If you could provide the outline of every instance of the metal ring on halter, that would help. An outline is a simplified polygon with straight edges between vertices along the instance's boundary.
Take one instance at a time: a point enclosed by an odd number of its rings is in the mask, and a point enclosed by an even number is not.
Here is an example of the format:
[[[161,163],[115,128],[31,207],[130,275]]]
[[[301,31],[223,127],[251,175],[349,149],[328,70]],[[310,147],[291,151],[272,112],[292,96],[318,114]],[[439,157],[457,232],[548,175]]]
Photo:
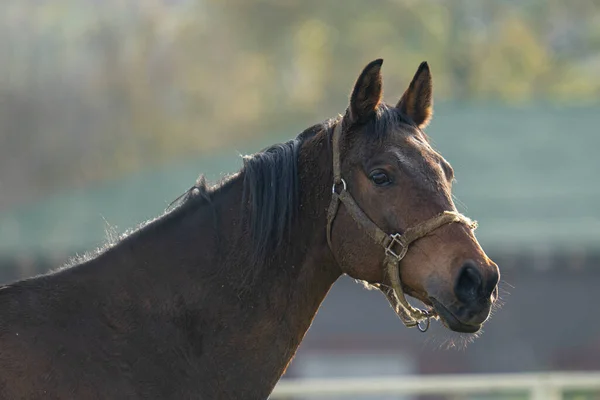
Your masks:
[[[347,187],[346,183],[344,179],[341,179],[341,182],[343,186],[343,191],[346,191]],[[332,193],[336,193],[335,188],[336,190],[336,183],[334,182],[332,186]]]
[[[429,329],[430,325],[431,316],[429,312],[424,310],[423,311],[426,316],[426,319],[424,320],[417,321],[417,323],[416,324],[419,331],[424,333],[425,332]],[[426,321],[424,328],[421,326],[421,322],[424,322],[422,321]]]

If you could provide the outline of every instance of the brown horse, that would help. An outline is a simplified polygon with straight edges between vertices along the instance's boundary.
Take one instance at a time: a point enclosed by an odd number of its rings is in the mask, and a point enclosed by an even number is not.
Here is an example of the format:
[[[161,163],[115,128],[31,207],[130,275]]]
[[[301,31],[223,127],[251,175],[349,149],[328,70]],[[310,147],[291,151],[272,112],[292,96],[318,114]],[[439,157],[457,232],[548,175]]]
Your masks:
[[[426,329],[429,318],[439,318],[450,330],[476,333],[487,318],[497,295],[498,269],[478,245],[471,221],[457,213],[451,197],[452,168],[430,145],[423,131],[432,115],[432,81],[427,63],[422,64],[396,107],[382,103],[381,59],[368,64],[357,80],[344,116],[310,127],[293,140],[246,158],[242,170],[216,187],[208,188],[201,179],[171,211],[75,265],[46,275],[14,283],[0,288],[0,399],[60,398],[71,399],[171,398],[176,399],[266,399],[293,356],[331,286],[343,273],[381,288],[405,324]],[[416,310],[405,301],[404,292],[422,301],[428,310]]]

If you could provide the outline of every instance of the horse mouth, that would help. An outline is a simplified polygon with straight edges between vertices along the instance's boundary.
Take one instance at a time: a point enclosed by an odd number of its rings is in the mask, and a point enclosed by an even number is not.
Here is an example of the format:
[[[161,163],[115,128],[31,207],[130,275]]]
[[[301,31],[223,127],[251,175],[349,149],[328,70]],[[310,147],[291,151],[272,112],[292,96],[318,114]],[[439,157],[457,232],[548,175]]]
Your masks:
[[[467,324],[460,321],[451,311],[435,298],[431,297],[430,298],[433,308],[438,315],[440,320],[444,326],[451,330],[456,332],[467,333],[474,333],[478,332],[481,328],[482,324]]]

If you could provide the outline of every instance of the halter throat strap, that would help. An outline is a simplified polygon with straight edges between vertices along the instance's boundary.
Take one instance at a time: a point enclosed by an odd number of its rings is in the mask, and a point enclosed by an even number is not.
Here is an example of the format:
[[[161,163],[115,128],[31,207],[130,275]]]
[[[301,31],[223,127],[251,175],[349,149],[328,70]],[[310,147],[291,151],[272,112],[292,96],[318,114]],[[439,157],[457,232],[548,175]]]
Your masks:
[[[384,248],[385,252],[384,266],[392,287],[388,288],[379,287],[395,308],[396,313],[407,327],[415,327],[424,332],[429,328],[429,319],[436,316],[433,311],[414,308],[406,299],[399,274],[399,264],[408,252],[410,244],[427,235],[439,228],[450,223],[463,223],[473,230],[477,226],[476,222],[454,211],[446,211],[427,220],[405,230],[402,234],[398,233],[388,234],[376,225],[359,206],[349,192],[346,183],[341,175],[340,140],[341,140],[343,119],[334,128],[332,143],[333,169],[333,177],[332,196],[327,215],[327,241],[332,252],[332,232],[333,224],[341,202],[345,206],[347,211],[372,240]],[[421,321],[425,321],[425,326],[420,325]]]

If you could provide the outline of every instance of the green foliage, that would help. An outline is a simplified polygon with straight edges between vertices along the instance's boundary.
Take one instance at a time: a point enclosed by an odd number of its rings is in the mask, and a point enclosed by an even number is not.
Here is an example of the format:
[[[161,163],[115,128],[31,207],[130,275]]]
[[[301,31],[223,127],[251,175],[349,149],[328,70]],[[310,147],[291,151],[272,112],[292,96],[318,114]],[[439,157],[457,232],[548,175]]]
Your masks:
[[[7,0],[0,3],[0,49],[4,55],[0,70],[0,177],[5,184],[21,182],[22,191],[0,197],[0,207],[26,195],[35,195],[60,185],[73,185],[138,170],[151,165],[253,141],[265,133],[302,127],[344,111],[349,91],[360,69],[373,58],[384,57],[386,100],[395,103],[421,60],[429,61],[433,71],[436,101],[498,101],[510,104],[543,101],[570,105],[596,102],[600,97],[600,1],[471,1],[463,0],[437,1],[389,0],[340,2],[273,0],[228,0],[180,1],[152,0],[55,1]]]

